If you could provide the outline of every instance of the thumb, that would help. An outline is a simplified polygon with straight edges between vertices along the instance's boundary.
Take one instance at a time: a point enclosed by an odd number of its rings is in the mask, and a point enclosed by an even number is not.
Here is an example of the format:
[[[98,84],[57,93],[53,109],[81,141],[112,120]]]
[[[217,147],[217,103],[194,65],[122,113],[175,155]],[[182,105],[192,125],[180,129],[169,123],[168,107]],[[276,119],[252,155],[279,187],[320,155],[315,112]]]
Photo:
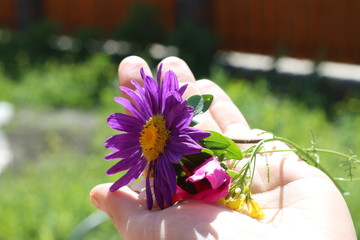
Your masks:
[[[90,193],[90,199],[94,206],[108,214],[117,229],[121,233],[129,232],[129,223],[137,216],[144,213],[147,209],[145,199],[138,199],[138,194],[130,189],[129,187],[125,186],[117,190],[118,191],[110,192],[109,189],[112,183],[107,183],[96,186],[92,189]]]

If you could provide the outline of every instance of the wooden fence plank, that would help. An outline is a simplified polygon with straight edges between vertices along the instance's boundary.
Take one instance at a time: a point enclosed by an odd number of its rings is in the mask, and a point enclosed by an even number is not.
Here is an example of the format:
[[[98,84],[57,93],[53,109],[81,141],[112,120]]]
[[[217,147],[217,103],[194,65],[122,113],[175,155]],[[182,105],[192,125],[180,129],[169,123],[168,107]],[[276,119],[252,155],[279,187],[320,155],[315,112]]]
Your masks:
[[[222,49],[268,54],[284,54],[292,56],[317,60],[322,59],[347,62],[360,64],[360,13],[360,0],[301,0],[296,1],[280,0],[209,0],[212,19],[208,22],[212,29],[218,33]],[[70,34],[80,27],[93,27],[98,28],[108,33],[112,32],[120,22],[126,18],[132,3],[137,2],[143,2],[162,9],[158,17],[169,33],[175,29],[175,0],[138,0],[134,1],[122,0],[43,0],[43,14],[48,18],[62,25],[64,33]],[[0,25],[16,29],[17,13],[16,0],[1,0],[0,15]]]
[[[1,0],[0,11],[0,27],[5,27],[14,29],[15,28],[17,24],[16,21],[16,17],[17,17],[15,1],[11,0]]]

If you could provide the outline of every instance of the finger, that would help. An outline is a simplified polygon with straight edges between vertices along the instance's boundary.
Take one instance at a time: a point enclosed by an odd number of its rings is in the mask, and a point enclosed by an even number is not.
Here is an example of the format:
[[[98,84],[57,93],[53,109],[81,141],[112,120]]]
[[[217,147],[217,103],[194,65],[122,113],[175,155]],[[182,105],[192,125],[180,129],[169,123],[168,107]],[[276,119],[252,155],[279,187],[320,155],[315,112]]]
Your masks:
[[[125,234],[131,234],[128,225],[132,219],[140,214],[145,214],[146,210],[147,212],[146,203],[144,199],[139,199],[138,194],[133,191],[127,187],[123,187],[118,190],[114,192],[109,192],[110,183],[107,184],[102,184],[94,187],[90,193],[90,199],[94,206],[108,214],[111,219],[116,227],[119,231],[121,235]]]
[[[180,84],[188,84],[187,90],[184,94],[184,98],[187,98],[193,95],[201,94],[201,89],[197,86],[195,78],[187,64],[181,59],[176,57],[168,57],[162,61],[162,72],[164,73],[169,70],[172,70],[177,76],[178,80]],[[201,129],[206,130],[220,131],[220,128],[210,113],[206,111],[206,113],[200,115],[196,118],[200,123],[196,127]]]
[[[217,123],[224,135],[225,135],[231,138],[241,138],[245,133],[249,132],[250,128],[247,122],[242,114],[237,107],[230,98],[218,85],[213,82],[209,80],[200,80],[196,82],[198,89],[200,89],[202,94],[213,94],[214,98],[209,110],[213,118]]]
[[[184,94],[184,98],[187,98],[195,94],[200,94],[199,88],[198,90],[195,85],[196,80],[190,69],[186,63],[181,59],[177,57],[168,57],[163,60],[159,65],[162,64],[162,78],[166,72],[170,70],[174,72],[175,73],[180,84],[180,85],[187,84],[188,84],[187,90],[186,90]]]
[[[132,79],[138,82],[142,87],[143,84],[143,80],[140,73],[140,69],[143,68],[146,74],[151,75],[151,71],[147,63],[142,58],[135,56],[131,56],[122,60],[118,68],[118,73],[119,85],[125,87],[129,88],[134,90],[135,88],[131,83]],[[127,93],[121,92],[122,97],[126,98],[127,99],[132,102],[134,101],[126,94]],[[126,108],[125,111],[127,114],[131,114],[130,113]]]
[[[139,57],[135,56],[131,56],[122,60],[118,68],[119,85],[122,86],[127,87],[134,90],[134,86],[131,84],[131,80],[135,80],[136,81],[141,85],[143,84],[143,79],[141,78],[140,71],[141,68],[144,68],[144,70],[147,75],[151,75],[151,71],[148,65],[145,61],[145,60]],[[129,97],[125,96],[123,96],[127,98]]]

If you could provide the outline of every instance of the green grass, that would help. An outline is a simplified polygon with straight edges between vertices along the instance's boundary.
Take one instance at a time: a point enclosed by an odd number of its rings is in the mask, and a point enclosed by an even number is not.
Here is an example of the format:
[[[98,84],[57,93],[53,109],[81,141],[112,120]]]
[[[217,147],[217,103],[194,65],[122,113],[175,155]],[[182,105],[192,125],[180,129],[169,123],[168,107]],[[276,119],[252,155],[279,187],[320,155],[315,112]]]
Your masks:
[[[87,59],[86,61],[78,63],[66,58],[61,62],[50,59],[42,65],[37,66],[30,65],[27,61],[18,64],[19,73],[19,77],[15,79],[6,74],[0,63],[0,100],[10,101],[18,106],[25,107],[31,107],[41,109],[68,107],[74,108],[91,109],[100,105],[101,96],[108,87],[112,87],[116,92],[116,68],[111,62],[108,56],[101,54],[96,54]]]
[[[114,181],[114,179],[105,175],[106,169],[110,167],[110,163],[104,161],[103,158],[105,151],[101,149],[101,145],[94,147],[91,153],[84,155],[77,154],[75,149],[62,141],[60,134],[53,133],[52,137],[47,140],[47,150],[37,159],[23,159],[19,166],[11,166],[0,178],[0,214],[1,218],[0,231],[0,239],[67,239],[75,226],[95,210],[89,200],[89,193],[92,187],[100,183],[105,182]],[[114,236],[117,236],[117,232],[109,222],[100,228],[93,234],[86,237],[85,239],[102,239],[98,236],[104,236],[105,239],[110,239]],[[107,137],[100,133],[97,137],[100,139]]]
[[[107,152],[102,146],[105,139],[115,133],[105,125],[106,115],[119,110],[118,106],[111,101],[116,92],[116,73],[114,66],[106,66],[107,59],[97,58],[81,64],[63,66],[59,63],[52,63],[53,67],[43,67],[25,70],[22,78],[17,85],[8,80],[0,83],[2,87],[0,99],[11,101],[19,108],[29,107],[35,109],[50,109],[63,103],[62,107],[77,107],[94,113],[97,119],[97,127],[93,137],[93,146],[90,152],[81,155],[75,147],[69,145],[60,133],[53,131],[46,141],[46,151],[42,152],[36,159],[24,159],[8,168],[0,177],[0,239],[38,239],[42,240],[61,239],[68,239],[78,224],[96,210],[89,201],[89,192],[93,186],[101,183],[114,181],[118,176],[109,177],[104,172],[114,163],[104,161],[103,157]],[[220,84],[231,97],[247,118],[252,127],[264,129],[292,140],[303,146],[310,146],[314,135],[317,146],[347,152],[351,149],[357,153],[360,142],[359,128],[360,124],[360,116],[343,107],[345,103],[341,105],[342,109],[341,113],[330,122],[322,109],[309,109],[302,104],[287,98],[277,96],[268,91],[265,81],[257,81],[253,83],[237,79],[230,79],[221,71],[215,69],[210,78]],[[340,183],[351,194],[345,198],[350,208],[359,237],[360,235],[360,214],[358,182]],[[85,91],[95,92],[93,87],[83,88],[81,81],[72,76],[71,72],[90,81],[96,82],[99,76],[107,76],[106,82],[114,81],[114,84],[105,84],[97,94],[98,99],[96,108],[89,107],[87,100],[94,104],[90,98],[94,96]],[[107,221],[87,234],[83,239],[117,239],[118,235],[111,222]],[[51,86],[44,88],[39,87],[44,80],[58,83],[61,92],[65,97],[68,91],[74,91],[75,97],[70,101],[63,97],[58,101],[56,97],[48,102],[46,91],[52,91],[60,96]],[[336,176],[346,176],[345,172],[339,167],[339,159],[331,157],[322,156],[323,164]],[[38,95],[35,99],[30,96],[20,96],[30,87],[34,90],[38,86]],[[102,67],[115,70],[111,73],[104,74]],[[85,74],[86,69],[92,66],[92,74]],[[35,77],[26,76],[26,73],[32,73]],[[15,91],[15,95],[8,94],[8,91]],[[0,73],[0,78],[5,79],[5,75]],[[13,131],[11,125],[6,129]],[[91,86],[97,86],[92,82]],[[25,105],[21,103],[27,101]]]

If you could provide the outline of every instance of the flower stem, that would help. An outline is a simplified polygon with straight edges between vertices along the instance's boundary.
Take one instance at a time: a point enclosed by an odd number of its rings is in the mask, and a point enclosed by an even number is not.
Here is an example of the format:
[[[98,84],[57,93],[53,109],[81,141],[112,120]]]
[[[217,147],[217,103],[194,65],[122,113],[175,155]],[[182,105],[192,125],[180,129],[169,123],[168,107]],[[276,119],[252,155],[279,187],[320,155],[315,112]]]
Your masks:
[[[230,169],[227,169],[226,171],[229,175],[229,176],[233,178],[233,177],[237,176],[238,172],[235,171]]]
[[[279,137],[274,137],[270,139],[265,139],[264,142],[275,141],[280,141],[295,149],[296,151],[301,153],[307,159],[302,159],[305,160],[310,160],[312,164],[313,164],[319,169],[327,175],[333,182],[339,190],[343,193],[346,192],[322,165],[316,161],[316,159],[306,150],[302,148],[298,145],[291,141],[285,138]],[[333,154],[337,153],[338,156],[339,154],[344,157],[344,155],[334,151],[322,149],[322,152],[332,153]],[[318,149],[312,149],[312,151],[318,151]]]
[[[340,156],[338,157],[347,158],[345,159],[353,158],[354,160],[354,162],[359,162],[360,164],[360,160],[356,159],[356,155],[351,156],[346,154],[342,153],[332,150],[324,149],[314,148],[313,150],[317,152],[330,154]]]
[[[240,144],[256,144],[263,140],[264,139],[230,139],[234,142]]]
[[[249,157],[250,161],[245,165],[247,165],[245,170],[241,175],[246,176],[251,164],[253,168],[250,175],[250,187],[253,180],[255,167],[256,163],[256,154],[264,154],[274,152],[285,152],[289,151],[297,153],[304,161],[309,162],[320,170],[328,176],[333,182],[338,189],[344,194],[345,192],[343,188],[339,184],[321,164],[317,160],[311,153],[322,153],[335,155],[339,157],[352,160],[353,163],[360,163],[360,160],[356,158],[356,155],[349,155],[332,150],[315,148],[303,148],[291,141],[285,138],[273,136],[272,138],[264,139],[231,139],[233,142],[241,144],[256,144],[251,151],[248,151],[245,157]],[[273,141],[280,141],[284,143],[290,147],[290,149],[268,150],[270,151],[264,150],[261,148],[266,142],[270,142]],[[228,170],[230,176],[234,176],[239,179],[239,173],[232,170]]]

